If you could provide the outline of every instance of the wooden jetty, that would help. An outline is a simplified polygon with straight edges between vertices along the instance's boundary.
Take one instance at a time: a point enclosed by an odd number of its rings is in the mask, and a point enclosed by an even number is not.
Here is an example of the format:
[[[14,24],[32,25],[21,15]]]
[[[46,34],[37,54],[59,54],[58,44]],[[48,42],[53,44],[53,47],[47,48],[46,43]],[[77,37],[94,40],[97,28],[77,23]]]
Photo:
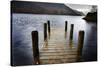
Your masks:
[[[51,27],[50,29],[49,27],[49,31],[50,35],[48,34],[47,34],[47,38],[43,37],[46,39],[43,43],[42,46],[43,47],[39,49],[37,48],[39,51],[39,64],[55,64],[64,63],[68,63],[77,62],[78,59],[79,61],[79,55],[78,50],[82,48],[83,46],[80,48],[75,46],[72,39],[70,40],[69,36],[68,38],[63,37],[65,36],[65,33],[67,36],[67,25],[66,27],[67,23],[65,26],[65,30],[62,28],[56,28],[56,29]],[[47,33],[48,32],[46,31],[43,33]],[[81,41],[81,43],[83,43],[82,40],[83,41],[82,39]],[[71,37],[73,34],[72,32]],[[79,41],[78,43],[79,43],[80,43]],[[80,44],[78,44],[79,46]],[[50,26],[50,23],[49,24]],[[80,34],[81,36],[81,33]],[[34,51],[33,52],[34,54]]]

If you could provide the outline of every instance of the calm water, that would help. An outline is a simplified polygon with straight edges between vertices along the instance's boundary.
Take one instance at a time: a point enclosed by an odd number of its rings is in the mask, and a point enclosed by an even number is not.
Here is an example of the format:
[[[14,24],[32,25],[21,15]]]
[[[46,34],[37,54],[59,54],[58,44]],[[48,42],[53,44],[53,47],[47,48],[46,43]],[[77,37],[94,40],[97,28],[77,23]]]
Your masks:
[[[50,19],[51,28],[55,29],[59,28],[64,30],[65,25],[65,21],[68,21],[68,29],[67,33],[68,31],[67,37],[69,36],[70,26],[70,24],[74,24],[74,28],[73,41],[75,46],[77,46],[78,34],[79,30],[84,30],[85,32],[85,37],[84,42],[83,53],[82,57],[83,61],[96,61],[97,59],[97,25],[94,23],[87,23],[85,20],[81,19],[85,16],[73,16],[57,15],[44,15],[28,14],[13,14],[12,17],[12,61],[14,65],[28,65],[32,64],[33,57],[32,56],[32,47],[31,32],[35,30],[38,30],[39,34],[39,46],[40,50],[42,47],[41,43],[42,44],[44,39],[43,32],[43,23],[46,23],[48,19],[49,21]],[[63,33],[65,32],[60,32]]]

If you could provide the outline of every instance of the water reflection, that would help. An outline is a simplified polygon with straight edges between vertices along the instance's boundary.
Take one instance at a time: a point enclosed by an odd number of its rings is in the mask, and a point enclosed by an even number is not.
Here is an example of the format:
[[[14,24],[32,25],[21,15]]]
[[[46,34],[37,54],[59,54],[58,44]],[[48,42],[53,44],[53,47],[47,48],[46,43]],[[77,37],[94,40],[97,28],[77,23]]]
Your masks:
[[[77,54],[76,58],[76,62],[81,62],[81,58],[83,57]]]
[[[67,32],[65,32],[64,37],[66,40],[67,36]]]
[[[50,37],[51,33],[49,31],[48,33],[48,37],[50,40]]]
[[[44,42],[43,47],[44,48],[48,48],[48,40],[47,38]]]
[[[69,45],[70,49],[72,49],[74,44],[73,45],[73,40],[69,40]]]

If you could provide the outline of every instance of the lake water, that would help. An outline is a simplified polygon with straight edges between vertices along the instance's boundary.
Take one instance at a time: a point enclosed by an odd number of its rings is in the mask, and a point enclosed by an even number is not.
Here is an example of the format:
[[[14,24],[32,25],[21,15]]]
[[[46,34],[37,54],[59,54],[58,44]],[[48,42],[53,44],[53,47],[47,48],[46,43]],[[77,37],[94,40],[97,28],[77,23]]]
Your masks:
[[[87,23],[85,20],[81,19],[85,16],[75,16],[59,15],[47,15],[31,14],[21,14],[13,13],[12,16],[12,24],[11,22],[12,26],[12,60],[11,60],[13,65],[31,65],[33,60],[32,53],[32,47],[31,32],[35,30],[37,30],[39,33],[39,49],[42,49],[42,44],[44,40],[43,31],[43,23],[45,23],[49,20],[50,20],[51,28],[51,29],[55,29],[55,32],[57,28],[59,30],[61,29],[62,31],[58,33],[64,33],[65,23],[65,21],[68,21],[68,29],[67,34],[68,32],[67,37],[68,37],[70,33],[70,25],[73,24],[74,24],[74,29],[73,38],[74,46],[76,46],[77,48],[78,34],[80,30],[84,30],[85,34],[84,42],[83,53],[82,57],[83,61],[96,61],[97,59],[97,24],[95,23]]]

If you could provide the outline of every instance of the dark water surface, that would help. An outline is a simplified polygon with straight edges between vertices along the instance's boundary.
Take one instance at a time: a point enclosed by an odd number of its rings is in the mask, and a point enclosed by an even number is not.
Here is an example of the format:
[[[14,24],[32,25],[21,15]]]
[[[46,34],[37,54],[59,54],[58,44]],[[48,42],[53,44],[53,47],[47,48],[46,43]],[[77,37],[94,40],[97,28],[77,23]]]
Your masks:
[[[78,34],[79,30],[84,30],[85,32],[84,46],[83,48],[82,61],[96,61],[97,59],[97,25],[94,23],[88,23],[84,20],[83,19],[82,20],[83,16],[73,16],[57,15],[44,15],[28,14],[12,14],[12,58],[11,62],[12,60],[12,65],[29,65],[33,64],[32,61],[33,63],[32,51],[32,47],[31,32],[35,30],[37,30],[39,33],[39,49],[41,49],[43,45],[42,44],[44,40],[43,31],[43,23],[46,23],[48,19],[49,21],[50,19],[51,28],[55,29],[55,32],[57,28],[61,29],[64,31],[60,33],[64,33],[65,23],[65,21],[68,21],[68,32],[67,30],[68,34],[67,37],[69,36],[70,28],[70,24],[74,24],[74,31],[73,38],[74,46],[76,46],[77,48]]]

